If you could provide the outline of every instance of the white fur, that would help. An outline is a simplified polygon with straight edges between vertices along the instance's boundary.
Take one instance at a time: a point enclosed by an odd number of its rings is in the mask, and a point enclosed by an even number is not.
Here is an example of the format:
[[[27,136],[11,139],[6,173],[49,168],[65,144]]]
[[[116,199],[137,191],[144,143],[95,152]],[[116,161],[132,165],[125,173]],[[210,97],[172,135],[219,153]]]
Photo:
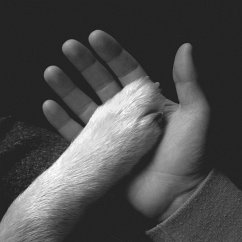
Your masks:
[[[127,86],[119,93],[103,105],[98,108],[80,135],[74,140],[70,146],[56,162],[46,171],[35,180],[12,204],[5,215],[0,225],[0,241],[12,241],[16,242],[21,241],[62,241],[74,224],[81,216],[86,207],[99,198],[119,180],[130,171],[135,164],[149,151],[158,139],[161,133],[161,129],[156,120],[157,115],[162,111],[164,98],[160,93],[157,84],[152,83],[147,77],[135,81]]]

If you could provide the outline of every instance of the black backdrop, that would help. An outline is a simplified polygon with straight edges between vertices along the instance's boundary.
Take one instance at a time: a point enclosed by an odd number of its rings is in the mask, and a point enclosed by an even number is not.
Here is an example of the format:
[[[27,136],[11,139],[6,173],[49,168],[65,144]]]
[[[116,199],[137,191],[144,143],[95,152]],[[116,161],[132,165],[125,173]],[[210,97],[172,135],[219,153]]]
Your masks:
[[[0,117],[9,114],[14,115],[19,119],[48,129],[53,130],[42,114],[41,105],[48,98],[58,100],[57,96],[48,88],[43,79],[43,71],[49,64],[56,64],[63,68],[73,79],[79,85],[91,95],[93,95],[78,73],[64,57],[61,52],[61,46],[64,41],[70,38],[75,38],[88,45],[87,40],[88,35],[92,30],[101,29],[106,31],[118,39],[140,62],[154,80],[160,82],[165,94],[176,101],[176,96],[172,80],[172,67],[174,56],[178,47],[185,42],[191,42],[194,47],[194,55],[201,83],[207,95],[212,107],[213,113],[208,146],[208,162],[226,172],[238,185],[242,183],[240,163],[242,162],[241,142],[242,128],[241,116],[242,116],[240,83],[242,82],[242,41],[241,20],[242,12],[238,2],[232,1],[211,0],[143,1],[98,1],[88,0],[70,1],[9,0],[1,1],[0,18],[1,35],[0,42],[1,53],[0,100]]]

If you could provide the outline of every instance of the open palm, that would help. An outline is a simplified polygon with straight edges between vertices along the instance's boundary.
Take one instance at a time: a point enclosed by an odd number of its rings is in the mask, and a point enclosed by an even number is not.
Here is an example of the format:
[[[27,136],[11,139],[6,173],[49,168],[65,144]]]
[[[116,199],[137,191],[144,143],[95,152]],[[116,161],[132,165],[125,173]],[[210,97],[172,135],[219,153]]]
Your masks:
[[[130,203],[140,212],[149,217],[157,217],[173,206],[175,201],[191,191],[200,183],[204,176],[201,172],[200,162],[202,155],[208,125],[209,115],[209,107],[205,98],[197,83],[192,58],[192,49],[190,44],[185,44],[180,47],[177,53],[174,64],[173,75],[179,100],[179,104],[165,98],[164,107],[164,115],[167,123],[165,127],[164,134],[147,167],[138,174],[131,182],[128,187],[127,193],[127,197]],[[91,33],[89,37],[89,42],[91,46],[96,53],[113,72],[121,83],[116,82],[113,76],[92,54],[87,48],[80,43],[74,40],[69,40],[63,44],[63,52],[66,56],[75,66],[104,103],[131,82],[147,75],[143,69],[133,57],[126,51],[109,35],[102,31],[97,30]],[[46,81],[70,108],[73,112],[82,122],[86,124],[98,106],[94,101],[78,88],[62,70],[55,66],[51,66],[46,69],[44,76]],[[61,135],[69,141],[72,141],[81,132],[83,128],[81,124],[73,120],[64,110],[61,106],[54,101],[48,100],[43,105],[43,110],[45,115],[49,121],[58,131]]]

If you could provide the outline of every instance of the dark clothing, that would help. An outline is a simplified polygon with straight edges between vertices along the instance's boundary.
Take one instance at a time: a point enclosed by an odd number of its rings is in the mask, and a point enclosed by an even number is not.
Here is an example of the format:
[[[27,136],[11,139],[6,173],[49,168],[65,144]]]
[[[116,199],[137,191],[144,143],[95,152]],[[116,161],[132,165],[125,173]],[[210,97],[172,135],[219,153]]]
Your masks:
[[[202,242],[206,241],[219,242],[228,242],[241,241],[242,235],[242,193],[229,179],[219,172],[213,170],[187,202],[165,221],[146,233],[154,242],[167,241],[165,242],[181,241]]]
[[[236,2],[222,1],[149,1],[110,1],[70,0],[66,1],[48,0],[2,0],[0,8],[1,45],[0,118],[10,114],[16,116],[17,120],[10,118],[2,118],[0,124],[0,216],[2,216],[15,197],[25,189],[35,178],[55,161],[68,145],[60,136],[43,128],[52,129],[42,114],[41,106],[43,101],[49,98],[61,101],[43,81],[43,71],[48,65],[55,64],[64,69],[71,77],[73,81],[98,102],[97,98],[78,73],[61,54],[61,46],[66,39],[75,38],[88,46],[87,39],[89,33],[95,29],[101,29],[113,35],[140,61],[153,80],[161,82],[166,97],[176,100],[171,73],[175,52],[182,43],[191,42],[194,47],[194,56],[198,68],[201,85],[205,90],[214,112],[212,127],[210,131],[209,155],[212,165],[230,173],[242,185],[239,148],[241,141],[241,117],[240,113],[241,93],[240,83],[242,79],[241,72],[241,9]],[[213,172],[188,202],[171,217],[148,232],[146,238],[155,241],[237,241],[242,237],[239,231],[241,224],[239,216],[241,213],[240,192],[229,180],[217,172]],[[122,241],[115,231],[106,228],[111,239],[100,239],[102,235],[96,234],[100,241]],[[141,242],[143,238],[134,237],[133,241]],[[127,219],[126,224],[133,220]],[[90,223],[98,219],[93,218]],[[100,233],[106,229],[99,229]]]
[[[22,122],[19,122],[9,116],[5,118],[0,118],[0,197],[1,195],[0,204],[0,217],[2,217],[8,207],[11,203],[21,192],[25,190],[32,181],[52,164],[61,155],[68,145],[68,143],[58,135],[44,129],[31,126]]]
[[[156,242],[165,241],[191,241],[195,242],[200,241],[239,241],[242,237],[242,192],[227,178],[217,171],[211,171],[205,180],[193,194],[187,202],[165,221],[144,232],[132,234],[132,228],[136,226],[134,222],[126,216],[125,224],[130,228],[129,235],[117,235],[116,228],[111,229],[113,225],[118,226],[118,223],[114,222],[112,226],[108,220],[109,226],[105,225],[109,210],[108,205],[103,206],[106,211],[92,213],[92,217],[88,219],[88,223],[79,229],[85,236],[75,241],[111,241],[115,242],[122,241],[152,241]],[[34,179],[51,165],[62,153],[67,148],[68,143],[62,139],[59,135],[40,128],[30,126],[22,122],[18,122],[10,117],[0,119],[0,170],[1,218],[11,203]],[[120,204],[115,209],[125,210]],[[116,214],[117,221],[124,225],[120,220]],[[73,237],[70,238],[66,241],[74,241]],[[93,223],[94,219],[99,222]]]

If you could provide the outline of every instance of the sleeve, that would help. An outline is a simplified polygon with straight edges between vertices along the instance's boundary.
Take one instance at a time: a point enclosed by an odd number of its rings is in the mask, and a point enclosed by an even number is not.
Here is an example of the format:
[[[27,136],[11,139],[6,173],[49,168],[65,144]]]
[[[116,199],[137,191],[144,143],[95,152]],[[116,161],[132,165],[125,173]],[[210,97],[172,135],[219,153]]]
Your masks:
[[[170,241],[215,241],[241,241],[242,235],[242,192],[223,174],[216,170],[212,170],[207,177],[198,188],[184,204],[179,209],[163,222],[146,232],[146,234],[153,242]]]

